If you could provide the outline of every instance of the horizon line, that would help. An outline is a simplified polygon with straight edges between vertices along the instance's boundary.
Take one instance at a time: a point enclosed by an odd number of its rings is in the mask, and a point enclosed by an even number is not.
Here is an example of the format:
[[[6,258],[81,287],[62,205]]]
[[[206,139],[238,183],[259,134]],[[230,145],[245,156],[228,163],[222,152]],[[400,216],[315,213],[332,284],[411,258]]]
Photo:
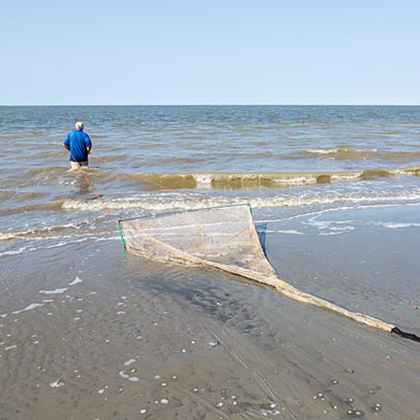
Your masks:
[[[357,104],[353,103],[349,104],[343,103],[319,104],[315,103],[303,104],[265,104],[261,103],[249,104],[225,104],[221,103],[219,104],[215,103],[179,104],[173,103],[175,104],[0,104],[0,107],[57,107],[61,106],[66,107],[72,107],[109,106],[148,106],[152,107],[155,106],[221,106],[420,106],[420,104],[405,104],[397,103],[393,104],[389,103],[385,104]]]

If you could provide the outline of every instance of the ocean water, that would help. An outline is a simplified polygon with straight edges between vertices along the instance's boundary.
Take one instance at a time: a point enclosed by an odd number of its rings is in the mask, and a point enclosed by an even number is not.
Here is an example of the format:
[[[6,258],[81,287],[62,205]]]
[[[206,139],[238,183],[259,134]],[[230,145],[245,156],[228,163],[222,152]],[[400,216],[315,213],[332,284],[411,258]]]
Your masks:
[[[99,106],[69,107],[0,107],[0,155],[2,159],[0,197],[0,253],[5,255],[34,248],[31,241],[50,240],[61,241],[73,236],[94,235],[113,230],[108,214],[104,210],[103,202],[116,219],[167,211],[235,204],[249,202],[255,208],[257,217],[274,217],[341,206],[388,205],[414,204],[420,201],[420,107],[381,106]],[[69,171],[68,155],[61,144],[76,119],[83,121],[94,145],[87,176],[101,197],[100,201],[81,173]]]

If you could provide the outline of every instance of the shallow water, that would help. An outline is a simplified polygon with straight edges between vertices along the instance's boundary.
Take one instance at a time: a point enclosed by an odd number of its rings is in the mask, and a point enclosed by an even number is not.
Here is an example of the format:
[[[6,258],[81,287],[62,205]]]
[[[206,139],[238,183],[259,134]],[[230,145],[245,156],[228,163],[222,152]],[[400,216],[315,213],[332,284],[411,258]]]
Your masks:
[[[217,205],[240,201],[250,201],[257,207],[271,207],[306,204],[316,194],[316,200],[325,193],[336,200],[371,200],[372,196],[381,200],[418,199],[420,195],[418,186],[420,115],[420,107],[306,106],[147,106],[108,107],[104,106],[81,107],[0,107],[0,155],[3,163],[1,167],[0,208],[1,234],[7,229],[20,230],[24,226],[42,225],[64,226],[79,218],[81,209],[89,216],[88,223],[92,223],[92,211],[103,208],[82,176],[68,171],[68,155],[62,147],[63,140],[75,120],[82,120],[94,144],[89,177],[108,206],[114,210],[138,210],[143,213],[190,207],[194,200],[186,200],[186,195],[172,194],[149,180],[169,188],[182,189],[204,205]],[[295,189],[315,185],[327,185],[314,193],[307,188]]]

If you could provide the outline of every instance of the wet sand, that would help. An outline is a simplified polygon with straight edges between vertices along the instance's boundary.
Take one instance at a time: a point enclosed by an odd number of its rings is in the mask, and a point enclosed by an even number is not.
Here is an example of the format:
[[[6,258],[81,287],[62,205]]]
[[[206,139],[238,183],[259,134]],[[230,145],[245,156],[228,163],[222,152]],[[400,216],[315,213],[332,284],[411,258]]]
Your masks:
[[[117,240],[84,242],[2,258],[0,290],[0,420],[102,419],[254,419],[258,418],[305,419],[343,419],[347,418],[418,419],[420,408],[420,344],[365,327],[327,312],[291,301],[271,290],[220,271],[167,266],[150,262],[124,252]],[[324,236],[266,233],[266,251],[281,277],[304,290],[419,333],[420,323],[418,272],[419,229],[389,229],[376,225],[365,225],[368,220],[393,220],[407,209],[389,209],[381,214],[355,211],[334,216],[335,223],[351,220],[356,228],[338,235]],[[281,223],[283,229],[298,230],[306,220],[313,227],[331,219],[331,215],[324,215],[315,220],[304,219]]]

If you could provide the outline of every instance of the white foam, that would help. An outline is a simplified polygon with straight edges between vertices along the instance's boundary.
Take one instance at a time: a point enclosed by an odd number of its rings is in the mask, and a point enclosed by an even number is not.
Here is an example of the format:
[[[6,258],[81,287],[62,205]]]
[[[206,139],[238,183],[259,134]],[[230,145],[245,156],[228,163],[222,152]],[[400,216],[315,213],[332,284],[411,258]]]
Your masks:
[[[417,167],[415,168],[410,168],[398,169],[390,170],[390,173],[396,176],[418,176],[419,172],[418,168]]]
[[[49,295],[52,294],[60,294],[64,293],[69,289],[67,288],[56,288],[58,289],[50,290],[42,290],[38,292],[40,293]]]
[[[82,282],[83,280],[81,279],[77,276],[72,282],[67,285],[72,286]]]
[[[32,303],[25,308],[21,310],[18,310],[11,313],[14,314],[19,314],[26,311],[32,310],[39,307],[43,307],[44,305],[45,304],[36,303]]]
[[[369,149],[354,149],[340,148],[338,149],[310,149],[305,151],[305,153],[308,153],[322,155],[335,155],[341,153],[375,153],[379,150],[375,148]]]
[[[3,233],[0,232],[0,241],[4,241],[9,240],[15,238],[15,234],[13,232],[7,233],[9,232]]]
[[[299,235],[305,235],[305,233],[293,230],[266,230],[262,232],[265,233],[275,233],[282,234]]]
[[[350,230],[354,230],[353,226],[348,226],[356,221],[352,220],[338,221],[331,220],[333,221],[323,220],[317,220],[317,217],[313,217],[309,219],[307,220],[309,221],[303,221],[302,223],[316,228],[320,230],[328,229],[333,230],[338,230],[342,231],[351,228]],[[340,226],[343,225],[345,226]]]
[[[283,178],[273,179],[274,184],[281,185],[289,185],[294,186],[306,184],[316,184],[318,178],[315,176],[308,176],[304,175],[306,176],[297,176],[289,178]]]
[[[136,362],[136,359],[129,359],[128,361],[124,362],[124,366],[129,366]]]
[[[264,417],[268,417],[269,415],[273,416],[277,416],[277,415],[281,414],[281,411],[277,409],[270,410],[262,409],[261,408],[261,412]]]
[[[305,151],[306,153],[317,154],[323,155],[326,154],[333,154],[337,153],[337,149],[322,149],[312,150],[310,149]]]
[[[210,188],[213,181],[213,177],[211,175],[207,174],[195,174],[194,177],[198,187],[201,188]]]
[[[337,232],[322,232],[317,235],[319,236],[328,236],[339,235],[345,233],[344,231],[341,231]]]
[[[378,208],[389,208],[398,207],[402,204],[372,204],[368,205],[344,206],[326,209],[310,212],[305,213],[301,213],[296,215],[282,218],[272,219],[256,220],[255,223],[278,223],[307,217],[312,216],[316,216],[321,215],[325,213],[346,211],[347,210],[362,210]],[[419,206],[420,203],[405,203],[404,206]]]
[[[333,182],[338,181],[349,181],[358,179],[362,177],[363,175],[363,171],[362,171],[351,174],[345,174],[335,175],[331,175],[331,179]]]
[[[5,256],[18,255],[23,253],[27,251],[27,247],[22,247],[18,249],[13,251],[7,251],[0,253],[0,256]]]
[[[317,183],[317,176],[305,174],[292,176],[291,175],[284,177],[280,176],[276,177],[271,177],[267,174],[263,173],[252,173],[248,174],[244,173],[238,174],[227,174],[205,173],[200,173],[196,174],[192,174],[195,180],[198,188],[212,188],[212,182],[232,182],[237,180],[241,183],[246,183],[250,181],[258,181],[268,179],[274,184],[281,185],[300,185]]]
[[[379,226],[383,226],[384,228],[393,229],[409,228],[414,227],[420,227],[420,223],[411,223],[391,222],[376,222],[375,224]]]
[[[80,230],[82,226],[87,225],[91,222],[89,220],[85,220],[76,223],[72,223],[54,226],[40,227],[33,227],[35,228],[19,231],[12,231],[0,232],[0,241],[6,241],[11,239],[20,238],[24,238],[30,236],[31,239],[46,239],[46,237],[40,237],[34,238],[33,235],[36,234],[45,234],[57,231],[61,231],[65,229]],[[52,238],[49,235],[48,238]]]
[[[12,346],[5,347],[5,349],[6,351],[11,350],[17,348],[17,345],[10,345]]]
[[[214,207],[219,207],[244,204],[250,204],[254,208],[281,208],[320,205],[332,205],[340,203],[351,203],[355,204],[408,202],[420,201],[420,188],[382,190],[369,184],[363,184],[363,188],[332,188],[328,189],[315,187],[302,193],[287,193],[283,192],[275,195],[265,196],[237,196],[233,197],[215,196],[201,198],[194,196],[192,201],[183,197],[163,196],[153,198],[148,195],[142,198],[119,200],[110,200],[105,202],[106,206],[112,210],[140,210],[156,212],[176,210],[193,210]],[[63,204],[63,208],[85,211],[103,210],[102,204],[89,201],[68,200]],[[360,175],[336,175],[342,180],[351,179]]]
[[[354,226],[350,226],[336,227],[333,226],[329,228],[332,231],[340,232],[344,232],[353,231],[355,229]]]

